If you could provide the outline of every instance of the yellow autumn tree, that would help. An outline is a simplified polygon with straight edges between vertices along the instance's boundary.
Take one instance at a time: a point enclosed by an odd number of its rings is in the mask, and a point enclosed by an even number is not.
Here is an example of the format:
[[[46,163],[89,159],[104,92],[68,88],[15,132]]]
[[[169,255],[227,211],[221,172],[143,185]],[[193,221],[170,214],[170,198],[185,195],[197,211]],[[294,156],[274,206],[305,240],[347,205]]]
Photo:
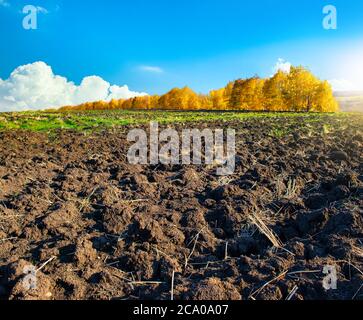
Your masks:
[[[211,101],[210,95],[200,94],[198,95],[199,103],[199,109],[204,110],[210,110],[214,109],[213,106],[212,99]]]
[[[299,67],[291,67],[291,69],[287,79],[287,84],[286,99],[289,112],[290,111],[303,111],[307,112],[312,111],[314,104],[314,97],[320,83],[320,81],[308,70],[301,66]]]
[[[224,89],[225,89],[225,97],[227,101],[228,102],[229,102],[231,98],[234,85],[234,82],[236,81],[232,81],[228,83]]]
[[[226,94],[226,89],[224,88],[220,88],[222,89],[214,90],[210,91],[209,97],[210,96],[211,105],[212,109],[217,110],[224,110],[228,108],[228,98]]]
[[[335,112],[339,111],[339,106],[337,101],[334,97],[332,88],[328,81],[322,81],[318,86],[315,93],[313,111],[320,112]]]
[[[284,71],[279,70],[274,76],[266,80],[263,89],[263,96],[264,94],[263,102],[265,110],[274,111],[284,111],[287,109],[286,104],[286,92],[287,80],[288,74],[283,72]]]
[[[142,96],[140,97],[136,97],[132,98],[132,102],[131,109],[141,110],[146,109],[146,110],[149,109],[150,105],[149,106],[150,102],[149,96]]]
[[[161,109],[166,110],[224,110],[228,109],[235,110],[246,110],[253,111],[257,110],[278,111],[321,112],[334,112],[340,109],[334,96],[330,84],[326,81],[322,81],[315,77],[308,69],[301,67],[292,67],[289,73],[278,71],[274,76],[267,79],[262,79],[256,76],[248,79],[241,79],[234,81],[228,83],[226,87],[219,89],[210,91],[208,95],[196,93],[188,87],[180,88],[175,88],[161,96],[156,95],[135,97],[125,100],[122,99],[118,100],[114,99],[108,102],[104,101],[88,102],[73,107],[67,106],[60,109],[60,111],[81,110],[106,110],[110,109],[139,110]]]
[[[160,97],[159,101],[159,105],[161,109],[168,109],[173,110],[177,109],[184,110],[195,110],[200,109],[200,103],[198,95],[192,90],[188,86],[183,88],[175,88],[170,91],[166,94]]]
[[[239,79],[234,82],[230,97],[228,104],[228,108],[232,110],[238,110],[243,108],[246,107],[242,105],[242,98],[244,87],[244,83],[247,81],[243,79]]]
[[[120,109],[122,105],[123,100],[122,102],[122,100],[112,99],[109,103],[108,105],[109,109],[113,110],[116,109]]]
[[[149,96],[149,109],[158,109],[159,107],[159,102],[160,96],[156,95],[152,95],[154,96]]]
[[[229,107],[234,110],[263,110],[263,89],[265,80],[261,79],[257,77],[247,79],[243,80],[243,79],[235,81],[229,102]]]
[[[123,105],[123,109],[128,109],[145,110],[156,109],[158,105],[159,98],[160,97],[156,95],[154,96],[145,95],[147,96],[142,96],[131,98],[131,103],[127,103]]]

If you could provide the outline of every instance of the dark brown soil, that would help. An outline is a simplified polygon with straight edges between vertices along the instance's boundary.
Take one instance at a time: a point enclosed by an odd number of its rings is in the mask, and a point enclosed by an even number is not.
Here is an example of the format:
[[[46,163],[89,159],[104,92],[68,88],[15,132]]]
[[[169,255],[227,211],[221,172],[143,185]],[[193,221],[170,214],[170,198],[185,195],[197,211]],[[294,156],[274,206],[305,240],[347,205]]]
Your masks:
[[[60,131],[53,135],[15,131],[0,132],[0,299],[170,299],[171,279],[175,272],[174,299],[285,299],[294,288],[299,287],[291,299],[363,299],[363,267],[363,153],[362,116],[333,117],[327,116],[320,118],[266,118],[227,123],[229,127],[237,129],[238,156],[235,176],[223,177],[215,176],[215,168],[202,166],[136,166],[128,164],[126,134],[130,128],[91,133]],[[325,265],[336,266],[338,273],[338,289],[326,291],[322,286]],[[37,289],[27,291],[23,285],[24,266],[42,267],[37,273]],[[283,244],[278,249],[271,242],[249,218],[257,215]],[[226,128],[227,124],[215,122],[207,125],[213,128]],[[275,136],[276,127],[286,129],[286,134]],[[203,128],[208,124],[198,123],[187,126]],[[329,124],[330,132],[324,131],[324,124]]]

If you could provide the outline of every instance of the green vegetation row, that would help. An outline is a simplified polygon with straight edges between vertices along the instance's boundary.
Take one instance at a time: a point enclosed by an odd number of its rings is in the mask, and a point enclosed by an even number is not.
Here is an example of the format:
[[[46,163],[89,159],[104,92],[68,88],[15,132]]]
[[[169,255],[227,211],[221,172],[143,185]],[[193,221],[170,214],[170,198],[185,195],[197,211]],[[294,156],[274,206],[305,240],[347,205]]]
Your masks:
[[[351,115],[347,113],[322,114],[320,113],[284,113],[272,112],[268,113],[262,112],[184,112],[162,111],[135,111],[113,110],[111,111],[89,111],[49,112],[44,112],[40,111],[36,112],[4,113],[0,113],[0,130],[12,130],[51,131],[59,129],[67,129],[83,131],[112,128],[129,125],[145,124],[151,121],[156,121],[163,124],[170,123],[179,123],[217,121],[222,121],[227,123],[234,120],[243,121],[255,118],[299,118],[303,117],[307,121],[320,121],[322,116],[347,117]]]

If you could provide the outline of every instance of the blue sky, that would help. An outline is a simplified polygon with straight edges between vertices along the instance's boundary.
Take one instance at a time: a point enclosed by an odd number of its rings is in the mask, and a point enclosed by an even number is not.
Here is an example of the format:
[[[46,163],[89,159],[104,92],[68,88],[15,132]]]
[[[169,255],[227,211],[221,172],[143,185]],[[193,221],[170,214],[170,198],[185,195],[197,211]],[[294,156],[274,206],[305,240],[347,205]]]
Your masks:
[[[52,67],[54,73],[78,84],[87,76],[96,75],[113,84],[121,86],[127,84],[131,90],[150,93],[163,93],[173,87],[188,85],[198,92],[204,92],[224,86],[230,80],[253,75],[270,76],[276,61],[281,58],[294,64],[307,66],[321,78],[339,81],[363,89],[363,78],[357,70],[363,70],[363,2],[355,0],[258,0],[254,1],[234,0],[185,0],[181,1],[163,0],[117,0],[91,1],[53,0],[44,1],[30,0],[0,0],[0,78],[4,80],[18,66],[41,61]],[[38,12],[38,30],[25,30],[22,26],[22,8],[26,3],[45,8],[48,12]],[[322,8],[328,4],[336,5],[338,15],[338,30],[325,30],[322,26],[323,15]]]

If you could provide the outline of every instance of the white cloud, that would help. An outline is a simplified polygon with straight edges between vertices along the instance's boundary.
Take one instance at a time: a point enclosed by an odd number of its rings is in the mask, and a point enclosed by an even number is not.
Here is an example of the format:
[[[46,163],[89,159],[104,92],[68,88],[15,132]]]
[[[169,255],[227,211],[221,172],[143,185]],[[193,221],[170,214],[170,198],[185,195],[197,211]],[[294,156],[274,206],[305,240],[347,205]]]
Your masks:
[[[144,96],[148,94],[144,93],[141,93],[130,91],[128,86],[127,85],[121,86],[113,85],[109,87],[109,94],[107,100],[116,99],[128,99],[132,98],[136,96]]]
[[[9,2],[8,2],[5,0],[0,0],[0,6],[7,7],[11,6],[10,5]]]
[[[273,69],[274,73],[274,74],[280,70],[286,73],[289,73],[292,65],[290,62],[288,62],[281,58],[279,58],[275,65]]]
[[[140,66],[139,69],[146,72],[157,73],[163,73],[164,71],[163,69],[157,66]]]
[[[97,76],[92,76],[86,77],[82,80],[80,85],[75,84],[64,77],[54,74],[50,66],[43,62],[36,62],[31,64],[20,66],[13,71],[8,79],[4,80],[0,79],[0,111],[10,111],[33,110],[64,106],[65,105],[76,105],[81,103],[101,100],[108,101],[112,99],[125,99],[133,97],[146,95],[146,93],[142,93],[130,91],[126,85],[122,86],[112,85],[108,82]]]
[[[39,6],[36,7],[38,13],[48,14],[49,12],[46,8]]]

